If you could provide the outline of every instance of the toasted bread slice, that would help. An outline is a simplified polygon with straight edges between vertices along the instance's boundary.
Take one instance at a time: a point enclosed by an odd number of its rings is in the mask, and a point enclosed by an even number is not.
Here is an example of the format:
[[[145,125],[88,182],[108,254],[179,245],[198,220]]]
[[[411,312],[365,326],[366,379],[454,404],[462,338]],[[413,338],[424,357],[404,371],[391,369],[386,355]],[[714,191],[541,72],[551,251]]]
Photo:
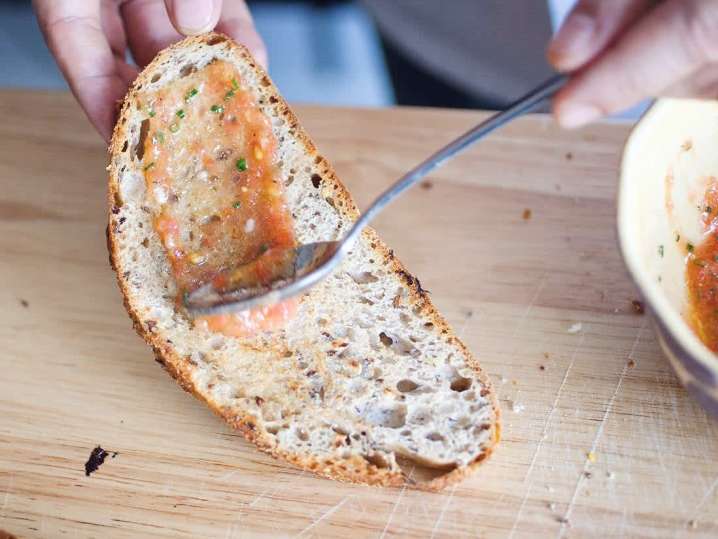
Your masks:
[[[408,273],[372,229],[365,232],[341,268],[301,299],[296,316],[282,329],[245,338],[229,337],[197,327],[176,302],[177,287],[146,201],[146,185],[137,149],[143,141],[142,124],[148,115],[141,107],[141,97],[191,72],[197,73],[214,60],[223,60],[235,66],[267,116],[279,145],[277,158],[286,203],[292,214],[298,243],[335,239],[345,234],[359,212],[329,164],[317,151],[268,77],[244,47],[217,33],[189,38],[161,52],[136,80],[125,99],[110,147],[108,248],[128,312],[138,333],[153,347],[157,359],[184,389],[198,397],[263,451],[329,478],[375,485],[411,485],[436,490],[467,475],[492,452],[499,438],[499,406],[487,376],[434,307],[417,279]]]

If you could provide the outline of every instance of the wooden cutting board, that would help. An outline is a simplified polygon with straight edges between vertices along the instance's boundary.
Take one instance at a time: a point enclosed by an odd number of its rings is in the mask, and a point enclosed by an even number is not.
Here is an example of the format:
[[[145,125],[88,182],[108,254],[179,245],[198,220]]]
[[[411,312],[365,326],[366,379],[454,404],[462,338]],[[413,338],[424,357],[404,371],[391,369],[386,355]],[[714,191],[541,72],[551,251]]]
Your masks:
[[[347,485],[321,479],[262,455],[170,380],[132,329],[107,261],[105,242],[105,150],[69,95],[0,91],[0,387],[0,528],[22,537],[202,537],[215,538],[268,537],[386,538],[391,537],[715,537],[718,533],[718,428],[681,388],[656,344],[649,319],[632,308],[637,295],[625,272],[616,247],[614,199],[621,148],[629,128],[623,124],[602,124],[577,132],[563,132],[546,116],[534,116],[511,125],[434,174],[378,220],[377,228],[422,283],[494,379],[503,405],[504,438],[496,454],[472,478],[439,494]],[[363,207],[400,173],[483,117],[481,113],[407,109],[361,110],[297,107],[300,118]],[[96,445],[118,453],[87,478],[83,466]]]

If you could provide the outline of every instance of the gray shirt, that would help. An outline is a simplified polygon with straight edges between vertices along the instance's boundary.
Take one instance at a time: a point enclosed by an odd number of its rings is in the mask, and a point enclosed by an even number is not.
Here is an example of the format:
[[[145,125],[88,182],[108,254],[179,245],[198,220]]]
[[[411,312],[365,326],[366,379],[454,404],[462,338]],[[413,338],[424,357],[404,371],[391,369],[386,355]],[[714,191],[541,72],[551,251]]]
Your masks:
[[[551,35],[551,23],[546,2],[541,0],[362,0],[375,19],[384,38],[412,61],[441,79],[469,93],[502,102],[516,98],[549,76],[551,70],[545,58],[545,50]]]

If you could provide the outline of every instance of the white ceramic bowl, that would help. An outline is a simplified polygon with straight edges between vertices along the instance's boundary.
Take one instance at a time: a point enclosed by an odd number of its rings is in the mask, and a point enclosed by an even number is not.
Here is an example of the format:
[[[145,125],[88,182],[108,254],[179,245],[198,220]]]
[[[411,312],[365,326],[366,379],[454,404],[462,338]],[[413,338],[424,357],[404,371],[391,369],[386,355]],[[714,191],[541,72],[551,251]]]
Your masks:
[[[718,177],[718,102],[708,101],[664,99],[657,102],[638,123],[628,140],[623,157],[618,202],[618,228],[621,251],[630,273],[639,288],[653,319],[660,344],[680,379],[692,395],[709,411],[718,417],[718,357],[703,344],[686,322],[687,296],[685,280],[686,242],[699,245],[703,234],[700,205],[710,176]]]

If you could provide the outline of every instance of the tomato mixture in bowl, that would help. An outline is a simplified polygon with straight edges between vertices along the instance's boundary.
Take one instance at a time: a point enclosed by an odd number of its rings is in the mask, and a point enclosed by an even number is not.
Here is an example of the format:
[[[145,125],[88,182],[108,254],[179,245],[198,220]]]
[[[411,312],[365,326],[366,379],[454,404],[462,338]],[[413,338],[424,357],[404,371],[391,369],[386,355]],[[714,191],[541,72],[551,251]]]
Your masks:
[[[148,204],[154,213],[154,226],[160,236],[180,292],[178,301],[204,284],[230,271],[232,267],[250,262],[272,248],[293,247],[295,243],[291,215],[285,204],[276,162],[277,141],[273,134],[269,118],[261,111],[253,93],[243,86],[239,72],[230,63],[216,60],[203,69],[179,79],[154,93],[142,105],[148,116],[142,125],[143,146],[140,151],[148,194]],[[235,314],[203,317],[195,321],[211,330],[234,336],[243,336],[280,327],[293,315],[297,303],[290,301]]]
[[[714,352],[718,352],[718,180],[711,178],[701,207],[702,213],[702,224],[705,229],[704,237],[699,245],[687,244],[686,278],[690,308],[688,312],[689,321],[704,344]]]

